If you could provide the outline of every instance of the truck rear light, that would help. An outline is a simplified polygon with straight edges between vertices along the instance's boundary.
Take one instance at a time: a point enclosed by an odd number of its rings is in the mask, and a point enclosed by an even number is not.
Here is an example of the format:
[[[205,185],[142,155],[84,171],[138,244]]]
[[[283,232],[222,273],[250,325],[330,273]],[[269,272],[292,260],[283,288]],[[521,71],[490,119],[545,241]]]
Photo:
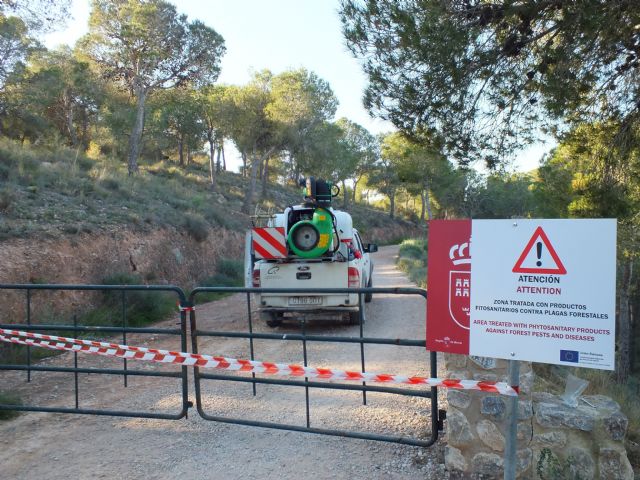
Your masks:
[[[255,288],[260,288],[260,283],[261,285],[260,278],[260,269],[254,269],[252,273],[252,286]]]
[[[348,270],[348,288],[360,288],[360,277],[358,269],[355,267],[349,267]]]

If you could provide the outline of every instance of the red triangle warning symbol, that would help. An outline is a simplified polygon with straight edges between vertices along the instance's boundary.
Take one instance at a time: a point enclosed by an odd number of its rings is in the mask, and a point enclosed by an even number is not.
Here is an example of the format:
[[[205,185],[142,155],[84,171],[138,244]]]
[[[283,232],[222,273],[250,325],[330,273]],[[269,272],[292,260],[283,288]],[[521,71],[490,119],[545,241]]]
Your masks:
[[[512,270],[513,273],[527,273],[554,274],[563,275],[567,273],[563,264],[542,227],[538,227],[535,231]],[[547,258],[550,254],[551,259]]]

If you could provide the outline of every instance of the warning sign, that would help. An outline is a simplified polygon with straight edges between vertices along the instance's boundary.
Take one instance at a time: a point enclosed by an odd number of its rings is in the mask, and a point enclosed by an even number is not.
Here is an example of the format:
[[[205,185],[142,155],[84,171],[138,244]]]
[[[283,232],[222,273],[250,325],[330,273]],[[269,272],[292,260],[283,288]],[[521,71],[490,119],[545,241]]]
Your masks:
[[[512,270],[515,273],[525,273],[558,274],[562,275],[567,273],[565,268],[542,227],[538,227],[535,231]]]
[[[616,223],[613,219],[595,220],[477,220],[472,221],[469,353],[473,355],[611,370],[614,368]]]

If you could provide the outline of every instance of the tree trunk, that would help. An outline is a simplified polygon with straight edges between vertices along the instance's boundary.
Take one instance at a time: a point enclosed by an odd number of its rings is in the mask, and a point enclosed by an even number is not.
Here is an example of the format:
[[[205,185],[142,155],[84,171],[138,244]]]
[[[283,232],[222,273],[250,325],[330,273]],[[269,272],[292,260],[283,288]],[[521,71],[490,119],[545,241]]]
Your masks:
[[[142,87],[137,87],[136,90],[137,103],[136,112],[136,116],[129,141],[128,168],[128,174],[131,176],[139,171],[138,164],[138,159],[140,151],[142,135],[144,127],[145,115],[145,105],[147,93],[146,89]]]
[[[215,145],[214,140],[212,134],[208,131],[207,137],[209,144],[209,163],[210,183],[210,187],[212,191],[216,191],[217,186],[216,183],[216,172],[214,167]],[[219,151],[218,153],[218,160],[219,158]]]
[[[221,171],[221,155],[223,152],[223,144],[221,141],[217,148],[217,152],[216,169],[216,173],[220,173]]]
[[[300,168],[296,161],[294,172],[293,175],[293,180],[295,185],[297,186],[299,180],[301,175]]]
[[[250,176],[244,201],[242,208],[242,212],[249,214],[253,205],[253,201],[257,182],[257,175],[259,168],[265,160],[267,158],[273,153],[274,148],[269,149],[266,153],[258,157],[256,153],[256,147],[253,148],[250,172]]]
[[[256,185],[257,177],[258,170],[260,165],[254,148],[251,157],[251,162],[249,180],[246,193],[242,208],[242,212],[249,214],[251,210],[253,203],[253,199]]]
[[[389,193],[390,207],[390,211],[389,215],[391,219],[395,219],[395,189],[394,189]]]
[[[619,358],[617,362],[616,375],[617,384],[626,384],[628,380],[631,370],[631,327],[630,294],[632,287],[632,276],[633,278],[632,260],[627,259],[623,267],[620,292],[619,297],[618,322],[618,350]]]
[[[357,186],[359,182],[359,179],[354,179],[353,190],[352,202],[355,206],[356,202],[356,196]]]
[[[430,197],[429,180],[425,179],[424,185],[423,208],[422,221],[424,221],[424,210],[426,205],[427,217],[429,221],[433,219],[432,209],[430,203]]]
[[[82,120],[82,129],[81,142],[84,149],[86,151],[88,150],[90,141],[89,138],[89,117],[86,107],[83,109]]]
[[[73,122],[74,118],[73,103],[69,97],[69,93],[66,89],[63,95],[63,101],[65,112],[66,129],[67,129],[73,147],[77,147],[79,142],[78,139]]]
[[[347,209],[348,205],[348,195],[346,183],[346,180],[343,180],[342,182],[343,196],[343,208],[346,209]]]
[[[178,145],[179,161],[179,165],[183,168],[185,164],[184,161],[184,137],[181,133],[178,139]]]
[[[246,178],[248,174],[247,169],[247,156],[245,152],[241,153],[241,157],[243,162],[242,177],[245,178]]]
[[[221,143],[219,148],[222,153],[222,159],[223,171],[226,171],[227,169],[226,159],[225,155],[224,146],[224,139]]]
[[[268,172],[269,158],[266,158],[263,164],[262,181],[262,194],[261,194],[263,198],[266,197],[267,190]]]

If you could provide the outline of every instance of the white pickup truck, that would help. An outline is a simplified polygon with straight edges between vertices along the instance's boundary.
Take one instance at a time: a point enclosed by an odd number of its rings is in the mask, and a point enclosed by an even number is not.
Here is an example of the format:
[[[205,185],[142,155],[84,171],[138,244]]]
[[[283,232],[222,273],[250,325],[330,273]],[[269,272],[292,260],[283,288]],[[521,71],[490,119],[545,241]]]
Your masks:
[[[322,202],[323,184],[329,183],[319,180],[317,189],[307,180],[306,204],[288,207],[283,212],[269,216],[264,227],[253,228],[251,232],[250,253],[252,261],[252,287],[287,289],[344,288],[372,287],[373,264],[369,254],[377,251],[377,244],[364,245],[357,230],[352,227],[352,220],[350,214],[330,208],[331,188],[329,184],[329,201]],[[288,317],[303,315],[321,319],[332,319],[346,316],[348,323],[359,324],[360,301],[358,293],[330,293],[305,292],[301,293],[261,293],[256,296],[260,315],[270,327],[278,326]],[[371,293],[363,295],[365,303],[372,300]]]

